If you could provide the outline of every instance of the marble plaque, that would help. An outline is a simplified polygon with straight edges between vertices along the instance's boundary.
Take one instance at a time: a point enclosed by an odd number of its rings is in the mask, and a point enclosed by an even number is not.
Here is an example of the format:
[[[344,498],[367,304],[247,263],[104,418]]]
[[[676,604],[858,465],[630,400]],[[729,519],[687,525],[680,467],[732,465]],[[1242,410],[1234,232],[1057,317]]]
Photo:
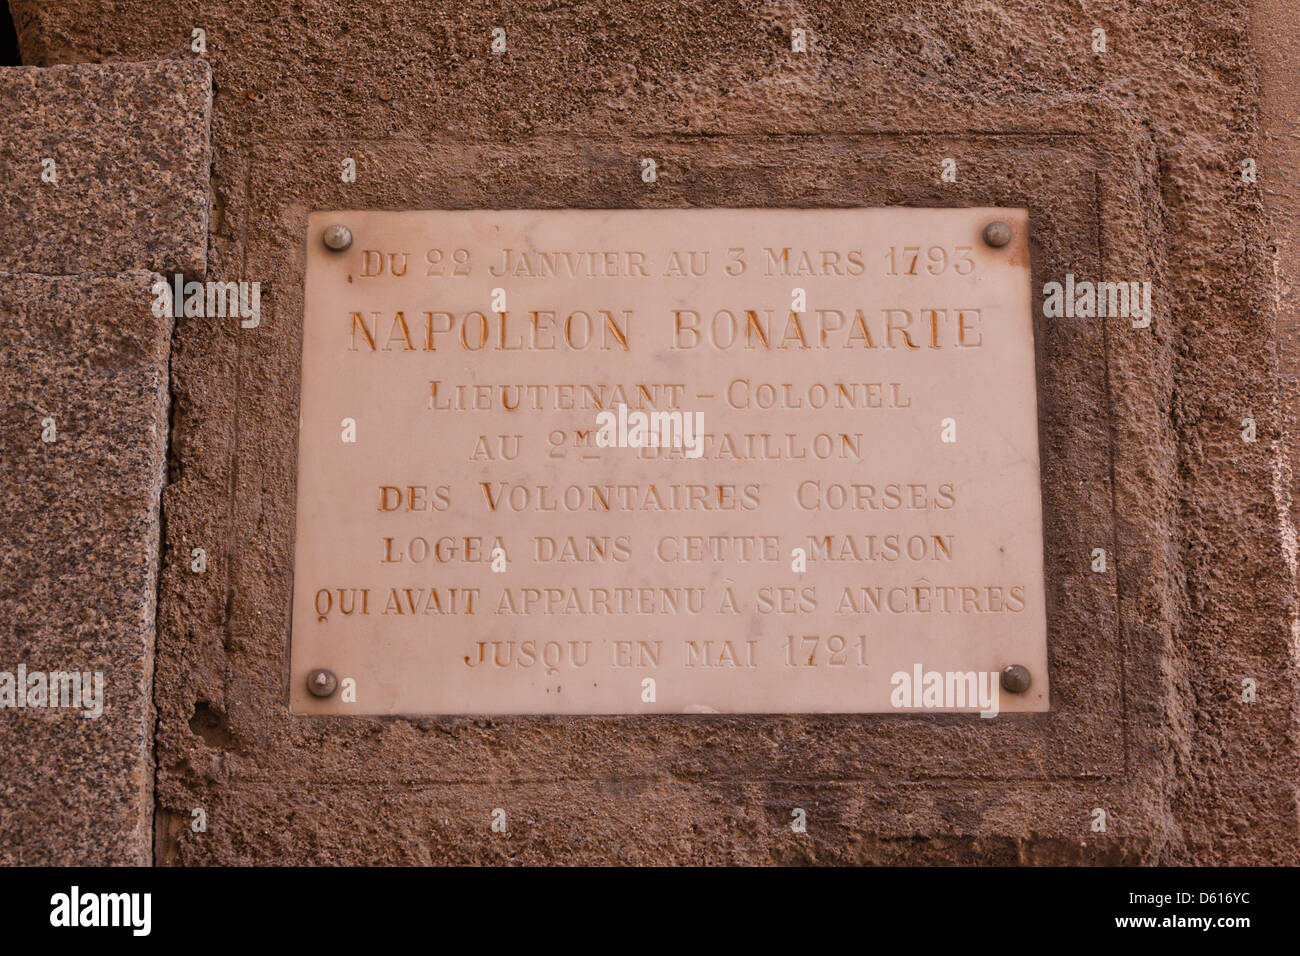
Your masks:
[[[290,708],[305,714],[923,713],[1044,711],[1049,707],[1034,341],[1026,210],[876,208],[315,212],[308,218],[290,676]],[[350,246],[333,250],[322,240],[335,225],[350,231]],[[1002,245],[986,242],[986,225],[1002,222]]]

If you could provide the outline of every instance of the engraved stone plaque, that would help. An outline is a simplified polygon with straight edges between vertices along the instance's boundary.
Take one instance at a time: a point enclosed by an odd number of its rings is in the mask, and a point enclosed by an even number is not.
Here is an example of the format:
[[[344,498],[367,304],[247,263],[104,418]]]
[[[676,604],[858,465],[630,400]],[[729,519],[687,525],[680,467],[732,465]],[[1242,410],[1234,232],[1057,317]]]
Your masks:
[[[1049,708],[1035,364],[1025,210],[880,208],[317,212],[308,218],[290,681],[291,709],[306,714],[556,714],[1043,711]],[[352,244],[337,252],[322,240],[330,226],[350,229]],[[1010,227],[1005,245],[985,242],[985,227],[996,219]],[[1010,665],[1025,669],[1029,687],[998,679]],[[329,680],[311,693],[309,674],[329,670]]]

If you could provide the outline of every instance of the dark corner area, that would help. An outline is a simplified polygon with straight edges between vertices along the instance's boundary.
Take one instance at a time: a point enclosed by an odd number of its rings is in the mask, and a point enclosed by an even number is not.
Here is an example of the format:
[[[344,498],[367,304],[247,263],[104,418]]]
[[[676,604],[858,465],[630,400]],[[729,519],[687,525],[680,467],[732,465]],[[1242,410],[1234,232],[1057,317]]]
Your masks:
[[[21,64],[16,34],[11,13],[7,3],[0,3],[0,66],[17,66]]]

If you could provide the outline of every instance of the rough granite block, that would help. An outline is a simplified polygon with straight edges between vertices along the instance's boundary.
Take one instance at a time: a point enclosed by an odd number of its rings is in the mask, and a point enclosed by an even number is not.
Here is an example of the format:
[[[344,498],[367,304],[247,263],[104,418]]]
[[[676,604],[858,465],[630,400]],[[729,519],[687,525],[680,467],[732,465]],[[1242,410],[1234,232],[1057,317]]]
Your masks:
[[[153,807],[152,750],[152,666],[159,553],[159,500],[165,477],[171,319],[152,316],[150,288],[159,276],[140,271],[109,275],[62,277],[0,273],[0,322],[7,331],[0,357],[0,589],[0,748],[5,768],[0,777],[0,864],[143,865],[150,860]],[[17,708],[5,698],[5,673],[16,675],[20,664],[28,671],[103,674],[102,715],[89,718],[96,705]]]
[[[205,62],[191,59],[129,64],[82,64],[49,68],[23,67],[0,69],[0,271],[58,274],[149,268],[165,273],[203,274],[206,267],[209,155],[208,120],[211,97],[210,70]]]

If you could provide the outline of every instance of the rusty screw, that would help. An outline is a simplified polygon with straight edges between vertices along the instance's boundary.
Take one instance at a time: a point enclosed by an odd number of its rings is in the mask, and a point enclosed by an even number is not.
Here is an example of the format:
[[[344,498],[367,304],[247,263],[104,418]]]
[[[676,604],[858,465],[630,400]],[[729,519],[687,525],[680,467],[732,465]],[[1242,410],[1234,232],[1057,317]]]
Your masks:
[[[351,231],[345,226],[335,224],[326,228],[322,234],[322,240],[327,249],[336,252],[344,252],[351,246],[353,237]]]
[[[1022,665],[1014,664],[1005,667],[1001,673],[1001,686],[1010,693],[1021,694],[1028,690],[1031,682],[1030,671]]]
[[[323,698],[331,696],[337,688],[337,677],[328,669],[315,669],[309,673],[307,680],[308,690],[315,696]]]
[[[1000,220],[995,220],[987,224],[983,231],[983,238],[986,244],[992,247],[1002,247],[1008,244],[1012,237],[1012,230],[1008,223]]]

